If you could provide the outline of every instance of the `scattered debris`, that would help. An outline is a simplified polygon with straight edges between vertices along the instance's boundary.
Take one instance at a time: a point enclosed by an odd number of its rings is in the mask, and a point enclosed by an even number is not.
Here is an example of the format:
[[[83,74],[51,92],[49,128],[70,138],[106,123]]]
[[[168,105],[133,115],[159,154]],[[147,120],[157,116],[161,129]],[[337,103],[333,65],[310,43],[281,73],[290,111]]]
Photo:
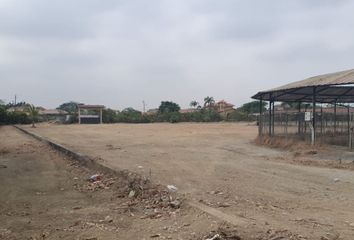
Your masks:
[[[106,216],[104,220],[104,221],[109,223],[113,222],[113,218],[110,216]]]
[[[228,203],[220,203],[219,202],[218,207],[225,208],[229,207],[232,205]]]
[[[90,181],[94,182],[99,181],[103,180],[102,179],[102,176],[99,174],[95,174],[90,177]]]
[[[220,238],[220,235],[219,234],[215,234],[213,237],[205,239],[208,240],[216,240]]]
[[[172,185],[167,185],[167,187],[169,190],[174,192],[178,190],[178,188],[176,186]]]
[[[321,240],[335,240],[339,239],[340,236],[339,233],[335,232],[328,232],[324,235],[326,236],[321,236]]]
[[[241,238],[238,233],[237,230],[230,228],[232,227],[226,226],[221,226],[215,231],[213,231],[205,237],[203,238],[206,240],[241,240]]]
[[[341,180],[338,178],[334,178],[333,181],[335,182],[339,182]]]
[[[151,235],[150,238],[156,238],[160,237],[160,234],[153,234],[155,235]]]
[[[134,197],[136,192],[133,190],[132,189],[129,193],[128,197],[131,198],[133,198]]]
[[[259,236],[259,239],[276,240],[297,240],[302,240],[309,239],[301,235],[292,233],[290,231],[286,230],[278,230],[270,229],[264,234],[266,235],[262,234],[262,236]]]
[[[181,202],[177,200],[173,200],[175,201],[172,201],[168,204],[173,208],[180,208]]]
[[[209,194],[216,195],[221,195],[225,194],[221,191],[217,190],[218,191],[212,191],[208,192]]]
[[[118,150],[116,149],[120,150],[122,148],[120,147],[115,147],[111,144],[107,144],[107,146],[106,144],[107,150]]]

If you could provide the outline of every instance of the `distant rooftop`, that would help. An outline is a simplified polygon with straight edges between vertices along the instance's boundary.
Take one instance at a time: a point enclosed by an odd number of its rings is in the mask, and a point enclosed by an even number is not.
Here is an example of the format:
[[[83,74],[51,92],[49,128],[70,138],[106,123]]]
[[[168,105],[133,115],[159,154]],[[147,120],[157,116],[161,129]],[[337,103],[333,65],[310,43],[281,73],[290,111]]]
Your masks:
[[[78,107],[84,109],[92,109],[105,108],[105,106],[103,105],[90,105],[82,104],[78,104]]]
[[[68,114],[68,112],[64,110],[58,109],[44,109],[46,110],[41,110],[40,109],[39,114],[44,115],[64,115]]]

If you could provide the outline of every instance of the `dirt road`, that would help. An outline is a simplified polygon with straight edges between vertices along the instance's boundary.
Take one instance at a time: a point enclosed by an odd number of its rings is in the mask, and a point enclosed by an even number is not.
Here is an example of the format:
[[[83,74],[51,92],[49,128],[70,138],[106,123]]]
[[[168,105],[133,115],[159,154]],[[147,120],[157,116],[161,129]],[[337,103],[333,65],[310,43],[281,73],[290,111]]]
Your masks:
[[[324,237],[331,239],[354,239],[354,171],[329,168],[290,164],[291,153],[256,146],[250,142],[254,139],[257,133],[256,127],[245,124],[219,123],[217,124],[150,124],[132,125],[126,124],[104,125],[42,125],[32,131],[94,158],[111,168],[120,169],[128,169],[149,177],[154,181],[164,184],[173,184],[186,194],[187,198],[218,209],[225,213],[244,218],[265,230],[270,229],[289,230],[299,234],[308,239],[320,239]]]

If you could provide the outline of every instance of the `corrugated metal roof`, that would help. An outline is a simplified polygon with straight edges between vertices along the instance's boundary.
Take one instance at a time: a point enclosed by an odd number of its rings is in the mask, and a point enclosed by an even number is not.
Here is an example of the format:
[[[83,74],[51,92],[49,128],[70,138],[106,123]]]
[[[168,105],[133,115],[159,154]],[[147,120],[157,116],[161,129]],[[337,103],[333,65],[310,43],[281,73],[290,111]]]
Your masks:
[[[78,104],[78,107],[82,109],[94,109],[105,108],[105,106],[103,105],[92,105]]]
[[[342,85],[354,84],[354,69],[348,70],[339,72],[321,75],[312,77],[276,88],[265,91],[259,92],[251,98],[257,99],[279,101],[293,101],[310,102],[312,101],[313,91],[314,87],[316,87],[316,102],[331,103],[331,102],[354,103],[354,86],[339,86]]]

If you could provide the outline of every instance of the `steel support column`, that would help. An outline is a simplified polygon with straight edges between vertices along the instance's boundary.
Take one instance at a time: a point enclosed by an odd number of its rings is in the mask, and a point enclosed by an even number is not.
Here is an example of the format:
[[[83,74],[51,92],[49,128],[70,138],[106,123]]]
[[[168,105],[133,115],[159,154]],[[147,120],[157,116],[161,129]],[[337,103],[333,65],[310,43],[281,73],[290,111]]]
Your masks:
[[[272,99],[271,101],[272,96],[270,96],[269,105],[269,110],[268,108],[269,114],[269,127],[268,125],[269,129],[269,133],[268,131],[269,136],[272,136]]]
[[[298,105],[298,117],[297,115],[298,121],[298,134],[300,134],[301,130],[301,102],[299,102]]]
[[[322,137],[323,133],[323,104],[321,104],[321,110],[320,108],[321,112],[320,115],[321,113],[320,117],[321,115],[321,123],[320,127],[321,127],[320,131],[321,135],[321,138],[324,138]]]
[[[351,144],[350,141],[351,143],[350,134],[350,106],[348,103],[347,110],[347,124],[348,138],[348,142],[349,148]]]
[[[260,104],[259,109],[259,122],[258,120],[259,127],[258,125],[259,129],[259,136],[262,136],[263,132],[263,128],[262,113],[263,109],[262,105],[263,105],[262,97],[261,96],[259,103]]]
[[[274,107],[275,103],[273,100],[272,105],[272,136],[274,136],[275,131],[274,127],[275,117],[275,105]]]
[[[336,125],[337,127],[336,122],[337,108],[337,103],[335,100],[334,107],[334,121],[333,119],[334,123],[334,135],[336,132]]]
[[[312,114],[313,114],[312,118],[312,122],[314,134],[314,143],[316,143],[316,87],[313,87],[312,102]]]

